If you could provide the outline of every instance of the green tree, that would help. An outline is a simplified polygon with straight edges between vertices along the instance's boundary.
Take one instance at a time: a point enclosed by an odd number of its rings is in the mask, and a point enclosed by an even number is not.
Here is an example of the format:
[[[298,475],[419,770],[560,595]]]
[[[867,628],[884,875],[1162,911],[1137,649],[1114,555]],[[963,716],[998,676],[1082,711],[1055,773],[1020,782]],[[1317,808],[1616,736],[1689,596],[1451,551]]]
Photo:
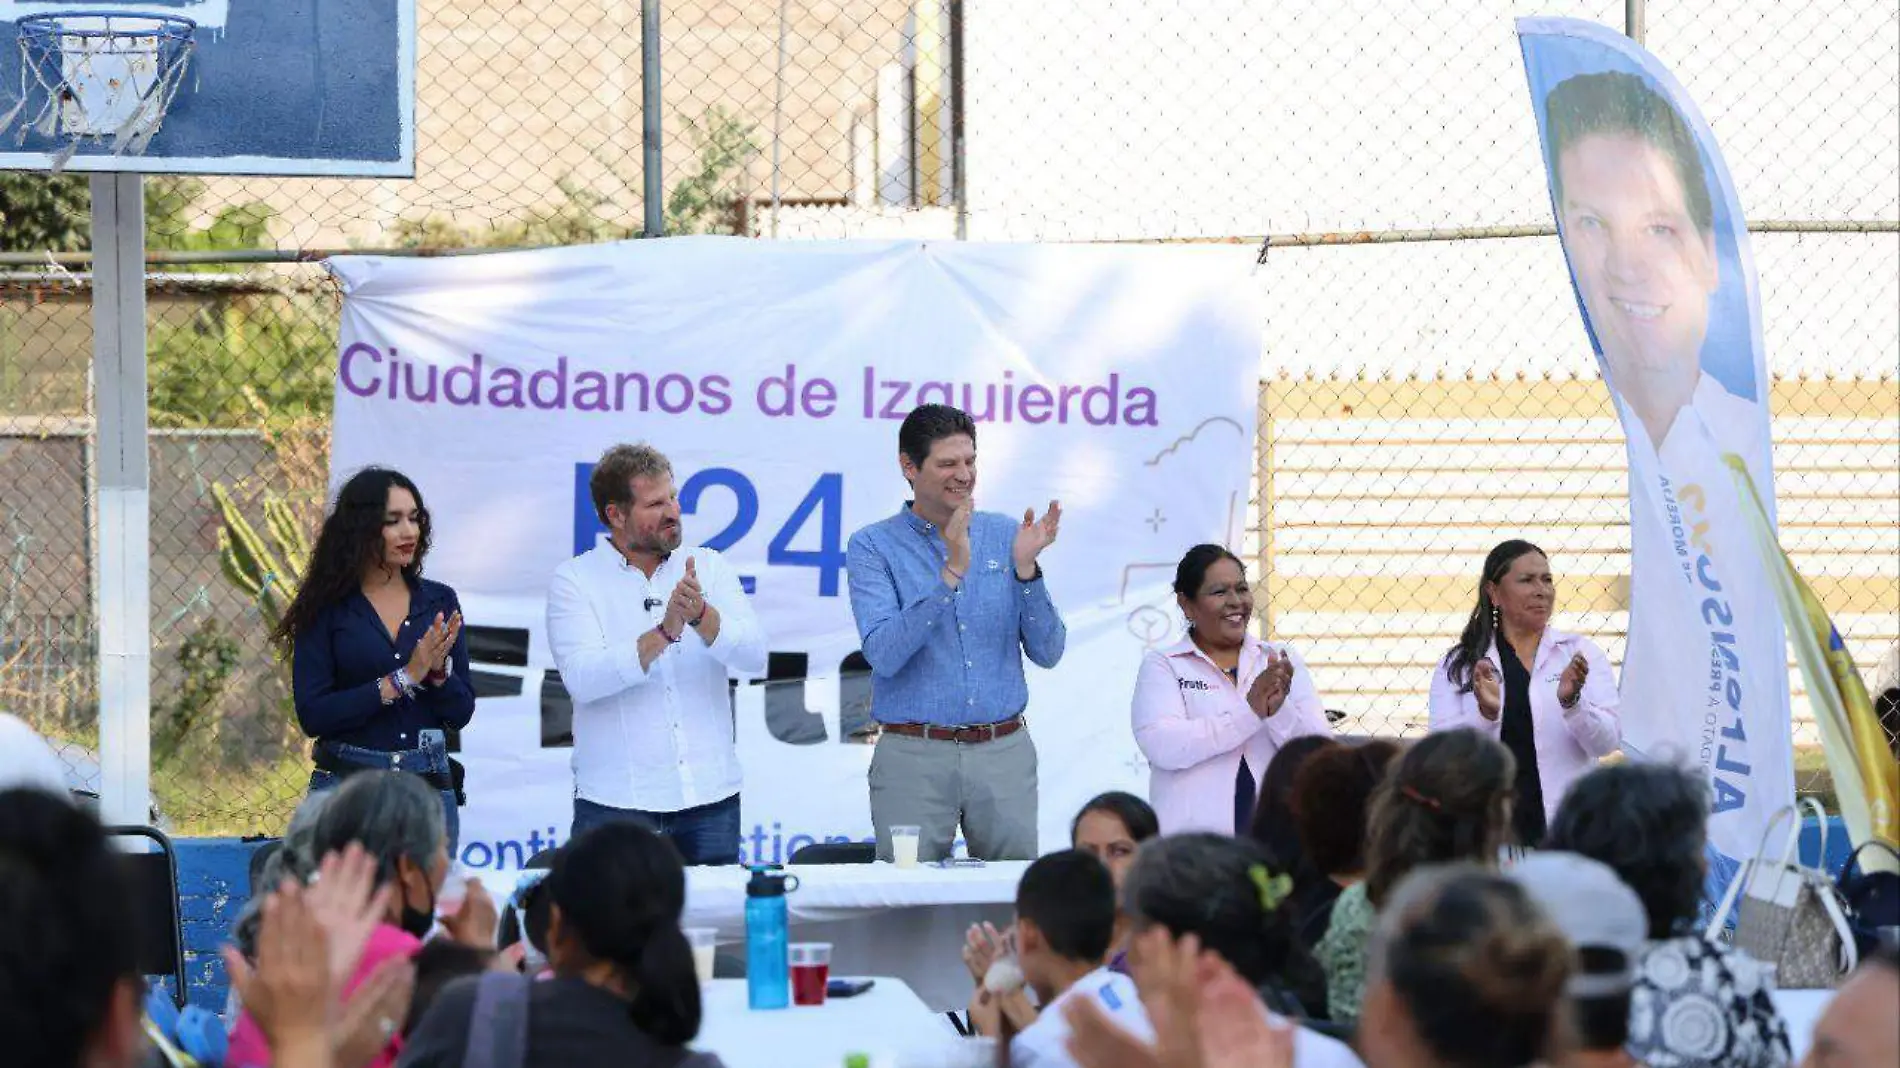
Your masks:
[[[90,248],[90,204],[87,178],[82,175],[0,171],[0,250],[27,252],[50,251],[84,251]],[[253,200],[223,207],[205,227],[193,226],[190,215],[205,189],[203,181],[187,177],[157,177],[145,182],[145,217],[148,248],[164,250],[249,249],[263,247],[268,239],[268,223],[276,214],[268,205]]]
[[[19,252],[57,251],[82,251],[89,247],[90,204],[87,180],[82,176],[45,174],[28,172],[0,172],[0,251]]]

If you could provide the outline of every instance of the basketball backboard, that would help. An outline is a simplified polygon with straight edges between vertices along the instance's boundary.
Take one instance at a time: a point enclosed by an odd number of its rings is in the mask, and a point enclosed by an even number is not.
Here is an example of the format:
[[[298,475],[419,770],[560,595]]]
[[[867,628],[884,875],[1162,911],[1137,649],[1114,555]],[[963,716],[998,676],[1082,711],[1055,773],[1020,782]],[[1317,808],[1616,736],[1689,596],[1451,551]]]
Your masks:
[[[415,0],[0,0],[0,116],[12,116],[0,134],[0,169],[132,173],[408,177],[414,174]],[[145,115],[133,116],[129,97],[114,111],[98,103],[125,83],[148,83],[183,57],[176,83],[162,87]],[[164,55],[145,45],[162,38],[129,36],[122,26],[169,26]],[[86,125],[124,130],[134,136],[82,140],[73,133]],[[61,88],[92,96],[90,124],[74,101],[55,95]],[[106,28],[121,46],[118,55],[99,56],[101,34]]]

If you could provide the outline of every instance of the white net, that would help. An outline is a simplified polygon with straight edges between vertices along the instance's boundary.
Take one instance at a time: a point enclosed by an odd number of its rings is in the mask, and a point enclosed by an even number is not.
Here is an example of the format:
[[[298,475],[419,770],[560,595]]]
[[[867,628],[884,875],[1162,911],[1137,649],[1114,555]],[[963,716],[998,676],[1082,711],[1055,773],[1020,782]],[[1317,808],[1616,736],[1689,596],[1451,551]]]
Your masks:
[[[168,15],[76,13],[35,15],[17,20],[20,61],[19,100],[0,120],[0,129],[14,128],[18,142],[24,145],[30,135],[50,143],[56,171],[85,143],[109,144],[112,154],[142,154],[159,128],[183,81],[193,47],[193,22]]]

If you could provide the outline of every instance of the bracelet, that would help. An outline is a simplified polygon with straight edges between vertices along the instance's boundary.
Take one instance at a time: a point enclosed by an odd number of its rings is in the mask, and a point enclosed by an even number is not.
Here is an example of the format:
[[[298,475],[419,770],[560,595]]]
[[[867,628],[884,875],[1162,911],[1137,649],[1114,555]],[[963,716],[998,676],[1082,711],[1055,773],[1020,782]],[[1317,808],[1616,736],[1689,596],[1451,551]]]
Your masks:
[[[946,562],[943,566],[944,570],[949,572],[960,584],[964,579],[966,572],[960,572],[951,566]]]
[[[696,629],[700,627],[705,618],[710,605],[702,605],[702,611],[698,617],[692,620],[687,621],[688,626]]]
[[[664,628],[663,622],[656,624],[654,630],[669,644],[676,644],[681,640],[681,636],[671,635]]]
[[[1561,709],[1568,710],[1575,708],[1580,703],[1582,696],[1581,685],[1567,702],[1559,696],[1559,704]]]
[[[419,688],[419,684],[409,674],[405,666],[397,669],[392,675],[392,681],[403,697],[411,697]]]

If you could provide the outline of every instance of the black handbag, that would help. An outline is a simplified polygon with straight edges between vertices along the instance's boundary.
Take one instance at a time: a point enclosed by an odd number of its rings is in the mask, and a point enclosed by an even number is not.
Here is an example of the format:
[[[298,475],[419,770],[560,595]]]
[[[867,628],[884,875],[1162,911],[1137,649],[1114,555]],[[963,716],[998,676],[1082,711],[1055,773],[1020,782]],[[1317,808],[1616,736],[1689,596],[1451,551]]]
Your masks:
[[[1836,888],[1846,908],[1848,923],[1860,955],[1864,959],[1880,945],[1882,928],[1900,929],[1900,874],[1893,871],[1864,871],[1859,864],[1860,854],[1870,847],[1883,849],[1900,861],[1900,850],[1882,840],[1872,839],[1856,848],[1836,880]]]

